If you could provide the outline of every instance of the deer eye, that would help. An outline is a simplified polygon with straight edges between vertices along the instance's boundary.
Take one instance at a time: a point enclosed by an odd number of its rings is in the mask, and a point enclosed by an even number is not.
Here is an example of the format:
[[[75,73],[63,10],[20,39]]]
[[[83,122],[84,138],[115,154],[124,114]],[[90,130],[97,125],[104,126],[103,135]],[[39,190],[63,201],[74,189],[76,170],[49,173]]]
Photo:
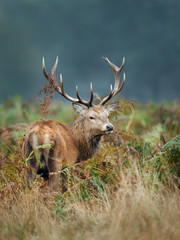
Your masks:
[[[92,120],[96,119],[94,117],[90,116],[90,119]]]

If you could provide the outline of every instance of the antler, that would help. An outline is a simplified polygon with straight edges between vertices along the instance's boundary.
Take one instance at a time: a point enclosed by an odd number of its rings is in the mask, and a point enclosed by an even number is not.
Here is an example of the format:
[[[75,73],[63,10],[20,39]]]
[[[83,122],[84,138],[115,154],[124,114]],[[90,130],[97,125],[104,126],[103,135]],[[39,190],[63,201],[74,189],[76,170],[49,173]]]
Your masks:
[[[119,88],[120,80],[120,74],[124,66],[125,62],[125,58],[123,58],[122,64],[120,68],[116,66],[116,65],[111,62],[110,61],[107,57],[103,57],[104,60],[107,61],[114,72],[114,76],[115,80],[114,88],[112,91],[112,85],[110,85],[110,90],[109,95],[104,98],[100,103],[100,105],[103,105],[117,94],[121,91],[124,85],[125,81],[125,72],[123,75],[123,80],[120,87]]]
[[[53,84],[55,88],[55,90],[68,100],[74,103],[79,103],[84,105],[88,107],[92,107],[93,97],[92,82],[90,85],[90,91],[91,95],[90,96],[90,100],[88,101],[83,100],[79,95],[78,88],[76,85],[76,92],[77,98],[70,97],[70,96],[65,93],[64,88],[62,76],[62,74],[60,74],[60,87],[57,83],[57,79],[56,70],[58,62],[58,55],[55,62],[55,63],[52,69],[50,74],[47,74],[45,67],[45,65],[44,56],[42,60],[42,65],[43,73],[47,80]]]

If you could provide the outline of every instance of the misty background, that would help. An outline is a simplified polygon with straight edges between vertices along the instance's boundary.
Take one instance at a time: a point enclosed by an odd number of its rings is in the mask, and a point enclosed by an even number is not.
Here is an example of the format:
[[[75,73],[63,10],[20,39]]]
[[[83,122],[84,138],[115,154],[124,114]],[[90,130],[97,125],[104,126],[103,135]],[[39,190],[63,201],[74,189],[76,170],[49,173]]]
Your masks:
[[[120,66],[123,58],[126,57],[125,66],[123,70],[126,74],[126,81],[121,96],[134,100],[145,101],[151,100],[156,101],[170,100],[179,98],[180,84],[180,0],[75,0],[0,0],[0,101],[7,98],[18,94],[22,95],[24,100],[30,100],[42,89],[46,81],[42,73],[42,58],[44,55],[47,71],[49,72],[54,64],[57,54],[59,57],[59,62],[57,70],[58,78],[60,71],[63,75],[64,85],[66,92],[70,95],[75,97],[75,86],[78,85],[80,96],[88,100],[89,96],[89,87],[91,81],[93,84],[93,90],[101,96],[109,93],[109,85],[114,83],[113,73],[108,65],[101,57],[108,57],[111,61]],[[56,93],[54,97],[60,100],[65,100]]]

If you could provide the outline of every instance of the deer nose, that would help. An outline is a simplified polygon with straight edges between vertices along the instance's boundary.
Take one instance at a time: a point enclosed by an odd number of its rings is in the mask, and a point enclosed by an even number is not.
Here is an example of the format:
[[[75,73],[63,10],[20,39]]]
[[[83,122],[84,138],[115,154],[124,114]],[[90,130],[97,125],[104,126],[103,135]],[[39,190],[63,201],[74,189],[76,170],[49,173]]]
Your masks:
[[[107,125],[106,128],[107,131],[110,132],[114,130],[114,126],[112,125]]]

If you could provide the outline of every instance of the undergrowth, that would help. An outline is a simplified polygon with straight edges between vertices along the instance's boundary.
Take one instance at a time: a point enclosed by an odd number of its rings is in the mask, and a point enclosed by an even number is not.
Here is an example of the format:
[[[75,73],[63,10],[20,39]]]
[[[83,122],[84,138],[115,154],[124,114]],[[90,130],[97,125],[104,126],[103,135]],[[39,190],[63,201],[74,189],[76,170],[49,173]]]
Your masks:
[[[29,188],[26,182],[26,160],[22,159],[21,154],[22,137],[28,124],[41,118],[38,106],[32,102],[24,103],[18,95],[0,105],[0,199],[0,239],[132,239],[180,239],[180,226],[180,196],[179,192],[180,186],[180,110],[178,101],[157,104],[149,102],[145,104],[136,103],[136,109],[134,103],[122,99],[118,111],[109,117],[115,126],[115,132],[102,139],[99,150],[92,159],[72,165],[67,165],[61,173],[67,175],[68,183],[68,191],[61,195],[61,183],[57,192],[53,193],[48,190],[46,182],[38,175],[33,188]],[[61,121],[68,124],[73,122],[76,116],[72,109],[63,103],[53,103],[47,118]]]

